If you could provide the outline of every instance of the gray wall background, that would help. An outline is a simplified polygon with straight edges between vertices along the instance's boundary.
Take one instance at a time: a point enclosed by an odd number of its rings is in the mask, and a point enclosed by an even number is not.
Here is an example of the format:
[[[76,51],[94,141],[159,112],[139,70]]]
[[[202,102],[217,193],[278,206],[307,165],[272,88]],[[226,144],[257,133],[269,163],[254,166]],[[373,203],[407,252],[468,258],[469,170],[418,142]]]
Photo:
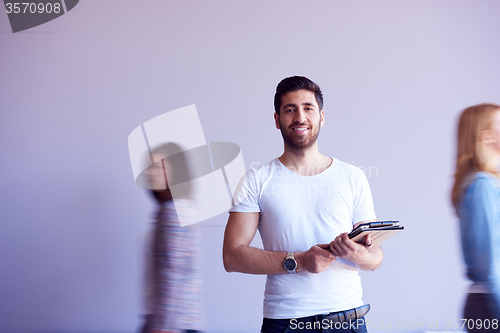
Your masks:
[[[282,153],[282,138],[274,127],[272,98],[276,84],[285,76],[306,75],[318,83],[324,91],[326,122],[319,139],[319,151],[366,169],[379,219],[399,219],[408,230],[384,243],[385,261],[377,272],[363,273],[364,300],[373,306],[368,318],[374,332],[396,331],[399,323],[409,332],[422,332],[437,322],[443,331],[454,319],[459,319],[467,283],[464,278],[456,220],[448,195],[452,184],[456,118],[461,108],[486,101],[499,103],[500,2],[492,0],[379,0],[375,1],[307,0],[267,1],[87,0],[56,20],[24,32],[12,34],[5,12],[0,12],[0,268],[0,332],[134,332],[139,323],[144,237],[150,227],[153,203],[134,183],[127,148],[128,133],[148,119],[180,107],[196,103],[207,141],[230,141],[241,146],[246,167],[266,162]],[[264,277],[224,272],[221,257],[223,227],[228,217],[226,212],[203,223],[208,332],[256,332],[260,328]]]

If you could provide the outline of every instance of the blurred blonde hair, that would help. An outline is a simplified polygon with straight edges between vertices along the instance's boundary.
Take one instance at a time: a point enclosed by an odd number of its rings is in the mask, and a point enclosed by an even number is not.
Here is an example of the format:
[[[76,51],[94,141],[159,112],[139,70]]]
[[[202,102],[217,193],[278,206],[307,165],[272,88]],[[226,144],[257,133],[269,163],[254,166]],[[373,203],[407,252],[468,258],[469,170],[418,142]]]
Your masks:
[[[452,192],[452,202],[458,214],[458,207],[462,196],[465,189],[463,185],[464,179],[469,175],[476,172],[486,171],[491,173],[498,177],[498,170],[490,170],[490,166],[488,163],[488,157],[482,144],[480,138],[480,132],[490,129],[494,114],[500,110],[499,105],[485,103],[466,108],[461,114],[459,119],[457,140],[458,138],[456,165],[455,180]]]

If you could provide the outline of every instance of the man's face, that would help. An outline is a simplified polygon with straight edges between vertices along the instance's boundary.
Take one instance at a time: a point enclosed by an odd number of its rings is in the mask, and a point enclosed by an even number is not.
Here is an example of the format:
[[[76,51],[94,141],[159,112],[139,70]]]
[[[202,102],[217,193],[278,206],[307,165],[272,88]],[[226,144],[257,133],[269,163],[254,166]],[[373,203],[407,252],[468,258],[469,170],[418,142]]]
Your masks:
[[[314,145],[319,134],[320,128],[324,123],[324,111],[320,110],[313,92],[306,90],[298,90],[286,94],[282,96],[282,101],[279,115],[275,113],[275,117],[276,127],[281,130],[284,141],[286,145],[294,150],[299,151],[307,149]]]

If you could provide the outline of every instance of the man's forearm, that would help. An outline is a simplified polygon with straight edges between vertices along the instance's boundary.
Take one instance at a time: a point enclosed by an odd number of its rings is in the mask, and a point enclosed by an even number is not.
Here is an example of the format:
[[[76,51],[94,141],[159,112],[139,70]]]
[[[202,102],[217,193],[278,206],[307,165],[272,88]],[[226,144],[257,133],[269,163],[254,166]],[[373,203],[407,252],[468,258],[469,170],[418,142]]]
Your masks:
[[[284,267],[284,261],[288,252],[280,251],[268,251],[244,245],[239,245],[232,248],[224,248],[223,253],[224,266],[227,272],[239,272],[251,274],[278,274],[289,273]],[[295,252],[294,256],[297,264],[295,272],[307,271],[313,273],[320,273],[328,268],[335,257],[328,249],[329,244],[319,244],[312,246],[309,250],[302,252]]]
[[[284,267],[284,260],[286,256],[287,252],[268,251],[249,246],[239,245],[231,249],[223,249],[223,256],[224,266],[227,272],[238,272],[250,274],[277,274],[288,273]]]
[[[367,250],[366,258],[362,261],[357,263],[355,263],[358,268],[365,271],[373,271],[377,269],[381,264],[383,260],[383,252],[380,246],[378,245],[377,245]]]

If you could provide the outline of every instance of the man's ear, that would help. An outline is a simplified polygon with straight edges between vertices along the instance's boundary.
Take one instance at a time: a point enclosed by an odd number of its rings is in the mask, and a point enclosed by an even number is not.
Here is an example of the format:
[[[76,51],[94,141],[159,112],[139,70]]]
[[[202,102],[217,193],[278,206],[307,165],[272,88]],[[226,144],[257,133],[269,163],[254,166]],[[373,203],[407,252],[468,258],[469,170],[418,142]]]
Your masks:
[[[324,110],[321,110],[320,115],[320,127],[323,127],[324,123]]]
[[[279,116],[277,112],[276,113],[275,111],[274,116],[276,127],[278,129],[280,129],[279,118]]]

